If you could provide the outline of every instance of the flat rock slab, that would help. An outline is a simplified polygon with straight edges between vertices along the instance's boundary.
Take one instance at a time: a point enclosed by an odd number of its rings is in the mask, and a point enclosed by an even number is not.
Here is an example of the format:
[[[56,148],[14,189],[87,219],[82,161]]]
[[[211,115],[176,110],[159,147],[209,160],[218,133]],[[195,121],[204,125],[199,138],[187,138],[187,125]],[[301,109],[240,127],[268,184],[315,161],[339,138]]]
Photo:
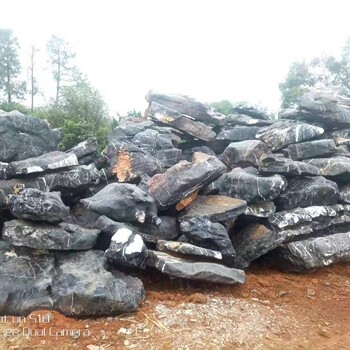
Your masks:
[[[67,153],[71,153],[75,154],[78,159],[80,159],[86,156],[96,152],[98,149],[98,143],[96,137],[92,137],[78,144],[71,149],[66,152]]]
[[[163,273],[173,276],[181,278],[203,281],[213,283],[233,284],[238,283],[243,284],[245,280],[245,275],[244,271],[227,267],[219,264],[206,262],[197,262],[193,260],[176,257],[163,252],[154,251],[150,251],[147,264],[151,267],[154,267]]]
[[[72,153],[68,153],[56,151],[54,152],[50,152],[34,158],[29,158],[25,160],[11,162],[10,164],[12,176],[19,175],[37,173],[44,172],[48,170],[53,170],[78,165],[78,160],[76,155]]]
[[[266,159],[262,160],[258,170],[262,173],[271,174],[279,174],[283,175],[287,177],[296,176],[315,176],[320,175],[319,169],[315,166],[311,164],[303,162],[298,161],[294,161],[287,158],[277,157],[274,159]]]
[[[69,207],[65,206],[61,199],[61,196],[59,192],[44,192],[37,189],[25,189],[18,195],[10,195],[9,200],[9,208],[12,214],[17,218],[38,221],[43,221],[51,223],[57,223],[62,221],[69,216]]]
[[[262,218],[266,218],[270,216],[275,213],[276,209],[276,208],[273,202],[265,202],[261,203],[258,203],[249,205],[246,209],[244,214],[250,216],[258,217]]]
[[[320,158],[329,157],[337,153],[337,147],[333,139],[325,139],[321,140],[317,140],[305,142],[289,145],[284,151],[288,156],[294,160],[300,160],[312,158]]]
[[[253,118],[261,119],[263,120],[267,120],[269,119],[267,113],[263,110],[256,107],[252,105],[244,103],[238,103],[233,109],[235,112],[241,114],[249,116]]]
[[[125,141],[130,140],[137,134],[147,129],[152,127],[154,124],[152,121],[140,120],[140,122],[130,122],[126,121],[126,122],[121,121],[121,124],[119,125],[111,131],[108,135],[108,141],[114,143],[112,142],[119,141]]]
[[[71,253],[65,254],[57,254],[57,258],[56,277],[53,282],[52,287],[52,293],[54,301],[54,306],[57,311],[69,316],[108,316],[122,314],[136,311],[145,294],[142,282],[137,278],[128,276],[113,268],[108,268],[103,252],[91,250],[86,252]]]
[[[220,183],[219,190],[220,194],[247,201],[248,204],[260,202],[270,201],[279,196],[281,192],[285,190],[287,183],[286,179],[279,175],[267,176],[260,176],[257,171],[253,172],[249,172],[244,169],[237,168],[223,175]]]
[[[213,260],[217,260],[222,261],[223,258],[220,252],[196,246],[188,243],[175,241],[169,241],[159,240],[157,243],[157,250],[165,252],[171,254],[176,254],[180,255],[189,256],[195,259],[197,258],[207,260],[205,259]]]
[[[251,117],[245,114],[231,114],[226,117],[226,122],[228,127],[232,125],[254,126],[267,126],[273,124],[273,121],[271,120],[260,119]]]
[[[269,146],[272,151],[278,150],[292,144],[305,141],[311,139],[324,133],[324,129],[319,127],[303,123],[288,121],[282,121],[273,124],[273,125],[263,128],[257,133],[256,138],[264,142]]]
[[[215,139],[216,135],[212,128],[203,123],[199,121],[196,121],[177,111],[156,102],[151,102],[148,108],[145,113],[145,115],[153,120],[161,123],[175,128],[185,133],[204,141],[209,141]]]
[[[83,250],[90,249],[94,246],[100,230],[96,229],[89,229],[81,227],[82,226],[66,223],[61,223],[56,226],[43,223],[36,223],[28,221],[15,219],[4,223],[2,234],[4,240],[9,243],[15,246],[28,247],[36,249],[61,250]]]
[[[186,161],[182,161],[174,166],[168,169],[165,173],[156,175],[151,178],[148,183],[148,192],[154,199],[159,209],[164,210],[177,203],[201,188],[206,186],[221,176],[226,169],[226,166],[217,158],[213,156],[209,156],[202,153],[194,153],[192,164]]]
[[[280,267],[295,271],[312,270],[339,262],[346,262],[350,261],[350,232],[346,232],[344,233],[338,233],[324,237],[318,237],[290,243],[279,247],[269,258],[274,260]]]
[[[263,159],[267,159],[274,160],[275,158],[266,144],[260,141],[256,140],[247,140],[249,141],[235,142],[230,144],[223,152],[222,157],[224,163],[231,168],[240,167],[247,167],[252,166],[259,167]]]
[[[222,255],[225,261],[230,264],[233,260],[235,256],[235,251],[227,231],[223,225],[219,223],[213,223],[205,217],[192,217],[182,221],[180,224],[180,231],[184,234],[178,239],[180,241],[192,244],[204,248],[219,251]]]
[[[105,256],[113,262],[122,266],[146,268],[146,261],[148,254],[147,248],[146,247],[141,236],[138,234],[127,228],[122,228],[118,229],[111,239],[111,243],[109,247],[105,252]]]
[[[245,269],[249,266],[251,262],[257,259],[275,248],[284,241],[284,236],[273,230],[269,229],[262,224],[255,223],[247,225],[241,230],[233,234],[232,239],[236,252],[236,257],[234,263],[234,267],[241,269]]]
[[[321,176],[316,176],[314,177],[305,177],[293,178],[288,181],[288,185],[284,192],[277,198],[275,202],[278,210],[289,210],[298,207],[307,207],[315,205],[333,205],[337,203],[339,198],[339,191],[336,183]]]
[[[340,190],[340,198],[341,202],[345,203],[350,204],[350,185],[344,185]]]
[[[341,179],[345,181],[349,181],[350,173],[350,158],[339,156],[341,157],[325,158],[318,158],[307,160],[307,163],[311,164],[319,169],[321,175],[328,177],[332,179]]]
[[[39,156],[47,152],[50,152],[56,150],[61,137],[60,133],[58,129],[51,129],[49,125],[46,121],[31,116],[25,115],[17,111],[8,112],[0,111],[0,143],[1,147],[0,154],[0,162],[10,162]]]
[[[53,309],[53,300],[49,290],[55,275],[55,263],[53,254],[49,253],[39,252],[26,248],[16,249],[11,245],[3,241],[0,241],[0,282],[1,286],[0,297],[0,315],[23,315],[25,316],[34,310]]]
[[[224,222],[232,219],[244,213],[246,209],[247,205],[246,201],[226,196],[214,195],[207,196],[198,196],[188,207],[184,209],[179,218],[179,221],[194,217],[201,217],[206,218],[213,222]]]
[[[154,222],[158,220],[157,215],[157,208],[154,199],[135,185],[129,184],[113,183],[108,185],[98,192],[92,197],[79,201],[89,209],[101,215],[105,215],[116,221],[137,222],[142,223],[146,221],[150,222]]]
[[[257,133],[261,128],[256,126],[236,126],[232,128],[224,130],[219,133],[216,138],[217,140],[238,141],[250,140],[254,140]]]

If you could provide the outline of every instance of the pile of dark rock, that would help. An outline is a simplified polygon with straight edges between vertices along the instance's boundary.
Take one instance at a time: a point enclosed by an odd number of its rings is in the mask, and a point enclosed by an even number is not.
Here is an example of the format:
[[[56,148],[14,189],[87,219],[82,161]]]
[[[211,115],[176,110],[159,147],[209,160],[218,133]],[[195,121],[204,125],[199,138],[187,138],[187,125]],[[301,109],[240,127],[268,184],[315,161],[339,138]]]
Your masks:
[[[303,95],[297,109],[281,111],[278,121],[273,121],[263,112],[253,107],[240,105],[235,108],[235,114],[226,117],[193,99],[179,95],[166,95],[150,92],[147,97],[149,106],[143,119],[126,121],[110,132],[107,146],[100,155],[96,141],[93,137],[66,152],[57,151],[61,131],[52,129],[45,121],[16,112],[0,112],[0,225],[2,229],[0,244],[0,306],[2,314],[24,315],[36,309],[53,309],[73,316],[110,315],[136,310],[145,295],[143,284],[137,276],[143,271],[157,270],[172,277],[219,283],[244,283],[245,270],[254,259],[291,271],[311,270],[337,262],[350,261],[350,101],[330,91],[315,90]]]

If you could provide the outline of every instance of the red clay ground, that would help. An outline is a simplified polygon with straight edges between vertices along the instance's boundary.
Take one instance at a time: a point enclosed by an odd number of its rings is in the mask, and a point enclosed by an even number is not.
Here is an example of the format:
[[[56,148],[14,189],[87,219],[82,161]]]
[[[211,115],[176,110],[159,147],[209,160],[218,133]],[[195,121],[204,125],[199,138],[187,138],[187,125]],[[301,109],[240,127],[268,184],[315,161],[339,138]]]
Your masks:
[[[157,274],[143,278],[148,296],[137,313],[118,317],[79,320],[65,317],[57,313],[44,311],[32,313],[51,316],[49,324],[36,324],[27,322],[20,325],[7,323],[0,324],[0,332],[12,328],[19,329],[19,334],[12,337],[0,336],[0,349],[9,350],[40,349],[75,350],[156,349],[174,349],[178,350],[209,349],[350,349],[350,265],[344,264],[326,268],[310,274],[286,274],[265,267],[253,266],[247,273],[247,282],[242,286],[225,286],[204,284],[171,282],[168,278]],[[65,329],[79,329],[91,334],[74,338],[70,336],[57,337],[53,336],[22,336],[23,327],[30,328],[32,332],[40,328]]]

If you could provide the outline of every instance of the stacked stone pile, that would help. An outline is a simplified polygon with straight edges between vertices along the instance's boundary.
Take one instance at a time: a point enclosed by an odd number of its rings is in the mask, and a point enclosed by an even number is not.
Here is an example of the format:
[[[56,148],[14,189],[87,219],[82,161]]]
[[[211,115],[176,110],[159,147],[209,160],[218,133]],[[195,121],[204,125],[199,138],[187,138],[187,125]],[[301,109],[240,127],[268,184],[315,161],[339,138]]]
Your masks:
[[[244,270],[256,259],[283,269],[297,271],[307,271],[337,262],[350,260],[350,103],[346,98],[324,90],[314,90],[301,97],[298,109],[281,111],[278,122],[270,120],[265,113],[249,106],[236,106],[234,114],[226,117],[190,97],[150,92],[146,97],[149,104],[144,117],[136,121],[124,121],[109,134],[107,147],[99,155],[97,141],[92,138],[65,152],[57,151],[61,132],[51,129],[46,122],[17,112],[0,112],[0,224],[2,228],[0,255],[1,313],[26,314],[35,309],[52,308],[70,316],[109,315],[136,310],[145,295],[142,283],[137,276],[140,270],[157,270],[173,277],[220,283],[244,283]]]

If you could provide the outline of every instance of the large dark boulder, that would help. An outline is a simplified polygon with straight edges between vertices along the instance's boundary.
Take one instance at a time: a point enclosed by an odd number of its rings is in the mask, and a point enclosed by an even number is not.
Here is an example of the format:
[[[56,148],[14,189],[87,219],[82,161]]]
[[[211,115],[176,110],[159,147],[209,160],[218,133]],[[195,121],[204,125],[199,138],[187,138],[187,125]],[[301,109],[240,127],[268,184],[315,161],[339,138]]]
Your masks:
[[[342,156],[337,157],[329,158],[318,158],[307,160],[306,162],[318,168],[320,172],[320,174],[328,178],[348,182],[350,174],[350,158]]]
[[[261,128],[260,127],[252,126],[236,126],[231,129],[227,129],[222,131],[218,134],[216,138],[217,140],[238,141],[250,140],[254,140],[257,133]]]
[[[61,137],[60,132],[56,129],[51,129],[49,125],[46,121],[31,116],[25,115],[17,111],[8,112],[0,111],[0,146],[1,144],[0,159],[1,162],[10,162],[39,156],[47,152],[50,152],[56,150]]]
[[[142,223],[146,221],[151,222],[155,222],[158,220],[157,215],[157,208],[154,199],[135,185],[129,184],[113,183],[108,185],[98,192],[92,197],[81,200],[81,203],[91,210],[96,212],[101,215],[105,215],[117,221],[136,222]]]

